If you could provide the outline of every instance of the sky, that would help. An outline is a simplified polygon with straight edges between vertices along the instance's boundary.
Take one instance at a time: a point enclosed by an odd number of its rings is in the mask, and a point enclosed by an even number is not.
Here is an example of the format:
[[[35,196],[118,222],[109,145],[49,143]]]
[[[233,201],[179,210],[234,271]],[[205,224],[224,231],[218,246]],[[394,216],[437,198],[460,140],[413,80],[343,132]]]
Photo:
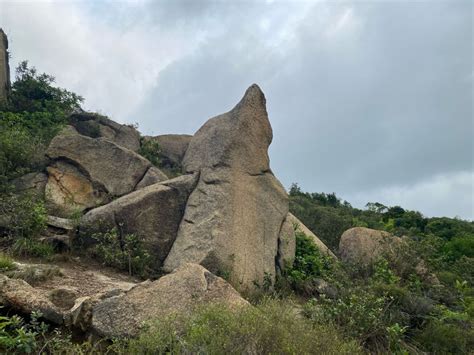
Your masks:
[[[295,183],[308,192],[333,192],[356,207],[363,208],[368,201],[420,211],[427,216],[446,216],[474,220],[473,23],[473,1],[263,1],[152,0],[120,1],[44,1],[0,0],[0,25],[9,36],[12,69],[22,60],[27,60],[40,71],[56,76],[56,84],[84,96],[86,109],[100,112],[121,123],[137,123],[142,134],[193,133],[208,119],[229,110],[238,102],[248,86],[256,82],[265,93],[274,136],[270,151],[272,170],[286,188]]]

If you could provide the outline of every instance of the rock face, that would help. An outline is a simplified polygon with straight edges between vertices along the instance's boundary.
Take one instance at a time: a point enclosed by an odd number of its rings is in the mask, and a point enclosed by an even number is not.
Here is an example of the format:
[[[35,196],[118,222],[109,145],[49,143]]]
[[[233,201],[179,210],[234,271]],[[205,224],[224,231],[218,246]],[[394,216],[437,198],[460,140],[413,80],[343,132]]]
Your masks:
[[[8,40],[6,35],[0,27],[0,103],[7,101],[9,93],[11,88],[10,77],[9,59],[8,46]]]
[[[287,218],[288,222],[292,224],[296,229],[296,230],[301,232],[312,239],[314,243],[322,253],[332,257],[335,259],[338,259],[335,255],[317,236],[308,228],[296,217],[293,214],[289,213]]]
[[[231,283],[239,290],[250,290],[269,278],[273,283],[277,267],[276,263],[280,230],[288,212],[288,198],[285,190],[272,173],[269,166],[268,148],[272,140],[272,132],[265,106],[265,98],[258,85],[252,85],[246,92],[242,100],[229,112],[210,119],[193,137],[186,152],[183,162],[184,171],[188,173],[199,173],[199,181],[188,200],[184,217],[180,225],[177,238],[165,262],[165,268],[170,271],[187,262],[201,264],[212,272],[229,274]]]
[[[294,261],[296,249],[296,243],[295,230],[294,225],[290,218],[290,213],[288,213],[282,225],[279,235],[278,247],[277,262],[277,272],[280,272],[284,269],[292,266]]]
[[[168,134],[153,137],[149,137],[145,138],[157,142],[160,148],[160,155],[162,158],[164,165],[172,166],[176,166],[181,164],[190,142],[193,136],[190,135]]]
[[[92,312],[92,329],[101,336],[112,338],[124,336],[128,337],[137,335],[141,327],[148,321],[165,317],[175,313],[189,312],[196,306],[210,302],[217,303],[222,303],[231,307],[247,306],[248,304],[227,282],[211,273],[201,266],[194,264],[184,264],[174,272],[153,282],[145,282],[137,286],[123,295],[106,299],[95,306]]]
[[[48,181],[46,185],[46,197],[47,201],[67,212],[91,208],[105,203],[113,197],[121,196],[134,190],[167,178],[164,174],[158,174],[149,161],[137,154],[104,138],[92,138],[79,134],[72,126],[68,126],[52,140],[46,154],[53,161],[48,168]],[[142,181],[146,177],[146,182]]]
[[[97,138],[101,137],[110,141],[118,145],[136,152],[140,149],[140,133],[132,126],[119,124],[103,116],[97,114],[85,112],[75,112],[70,117],[70,122],[80,134],[93,138]]]
[[[92,233],[108,231],[116,227],[122,235],[134,234],[144,239],[144,247],[153,258],[153,265],[156,269],[161,266],[170,249],[176,237],[179,225],[181,221],[189,194],[193,190],[197,179],[197,175],[186,175],[160,183],[148,186],[119,198],[108,204],[94,209],[85,214],[81,220],[79,230],[81,235],[80,240],[86,246],[94,241],[87,239]]]
[[[21,193],[33,193],[43,197],[46,185],[48,178],[46,174],[39,172],[33,172],[22,176],[12,181],[16,192]]]
[[[386,254],[394,253],[398,247],[400,247],[402,240],[385,231],[380,231],[362,227],[355,227],[344,232],[341,237],[339,247],[339,253],[342,260],[346,262],[364,265],[368,265],[375,261],[380,257]]]

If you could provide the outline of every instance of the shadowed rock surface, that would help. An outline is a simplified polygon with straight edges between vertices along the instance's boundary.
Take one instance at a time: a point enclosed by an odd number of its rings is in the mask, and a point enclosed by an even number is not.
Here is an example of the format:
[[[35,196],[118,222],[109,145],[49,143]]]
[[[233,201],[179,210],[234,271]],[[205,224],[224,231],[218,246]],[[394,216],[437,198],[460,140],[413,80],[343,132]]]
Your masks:
[[[191,135],[179,134],[168,134],[152,137],[144,137],[147,139],[157,142],[160,148],[160,156],[164,165],[172,166],[176,166],[181,164],[186,152],[192,137]]]

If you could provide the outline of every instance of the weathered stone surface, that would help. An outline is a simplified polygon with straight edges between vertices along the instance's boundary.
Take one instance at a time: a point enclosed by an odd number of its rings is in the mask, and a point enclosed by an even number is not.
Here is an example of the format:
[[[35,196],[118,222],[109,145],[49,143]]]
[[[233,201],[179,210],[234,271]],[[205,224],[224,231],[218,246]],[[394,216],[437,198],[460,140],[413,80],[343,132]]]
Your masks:
[[[211,119],[194,135],[185,154],[183,165],[185,172],[200,172],[200,180],[189,198],[184,217],[179,229],[178,236],[165,262],[165,269],[172,270],[184,263],[190,262],[201,264],[214,273],[224,272],[230,274],[230,281],[238,290],[253,289],[256,283],[260,284],[269,276],[273,282],[275,275],[279,233],[283,222],[288,212],[288,200],[286,191],[270,171],[268,153],[268,148],[272,139],[272,132],[265,106],[265,98],[258,85],[252,85],[246,92],[242,100],[229,112]]]
[[[48,298],[38,292],[25,281],[18,279],[11,279],[4,275],[0,275],[0,304],[1,304],[25,314],[29,314],[34,311],[38,311],[42,313],[44,318],[54,323],[59,324],[63,324],[63,316],[60,309],[53,304]]]
[[[110,198],[102,188],[95,188],[92,182],[87,178],[74,166],[58,160],[54,165],[47,168],[48,178],[45,190],[45,197],[50,210],[58,210],[60,214],[67,215],[79,210],[80,211],[105,203]]]
[[[153,166],[149,168],[149,169],[146,173],[142,179],[137,185],[135,189],[137,190],[147,186],[152,185],[156,183],[168,180],[168,178],[161,170],[156,167]]]
[[[27,174],[12,181],[16,192],[22,193],[27,192],[31,192],[43,196],[44,194],[46,184],[48,179],[47,175],[41,172],[33,172]]]
[[[291,267],[294,261],[296,249],[296,242],[294,225],[290,219],[288,214],[283,223],[279,234],[278,245],[278,258],[277,262],[278,270],[276,270],[280,272],[287,268]]]
[[[8,48],[8,39],[4,31],[0,27],[0,103],[6,102],[10,93],[11,88],[10,77],[9,57]]]
[[[157,142],[160,148],[160,155],[163,164],[169,166],[173,166],[180,165],[183,159],[192,137],[191,135],[179,134],[167,134],[153,137],[147,137],[144,139],[149,139]]]
[[[402,240],[399,238],[387,232],[361,227],[355,227],[344,232],[341,237],[339,245],[339,253],[342,260],[346,262],[355,263],[363,265],[368,265],[377,260],[379,257],[393,253],[401,246]]]
[[[146,282],[137,286],[123,295],[106,299],[98,304],[93,308],[92,323],[92,328],[98,335],[111,338],[124,336],[128,337],[137,335],[140,329],[146,322],[165,317],[175,313],[189,312],[195,307],[209,302],[220,303],[233,307],[247,306],[249,304],[227,282],[211,273],[201,266],[194,264],[185,264],[172,273],[152,282]]]
[[[65,218],[63,218],[55,216],[48,215],[47,218],[47,225],[50,226],[67,231],[72,231],[74,228],[74,224],[73,220]]]
[[[293,214],[289,213],[287,218],[289,223],[290,223],[297,228],[296,229],[312,239],[314,243],[322,253],[332,257],[337,260],[337,258],[335,255],[317,236],[308,228],[296,217]]]
[[[69,126],[52,140],[47,151],[47,156],[54,161],[65,161],[70,165],[74,165],[82,174],[86,178],[96,187],[102,187],[104,191],[114,196],[121,196],[134,190],[137,185],[142,179],[151,166],[150,162],[144,158],[130,150],[122,147],[104,138],[92,138],[80,135],[73,127]]]
[[[134,234],[144,239],[144,246],[153,258],[156,267],[160,267],[176,238],[178,228],[181,221],[189,194],[195,186],[197,178],[195,175],[184,175],[177,178],[160,183],[148,186],[124,196],[106,205],[97,208],[90,211],[82,217],[79,228],[81,237],[79,241],[86,245],[91,242],[87,237],[96,232],[105,232],[115,227],[123,234]]]
[[[86,112],[78,112],[71,114],[70,119],[71,125],[75,127],[80,134],[94,138],[102,137],[118,145],[136,152],[140,149],[140,134],[135,128],[129,125],[123,125],[98,114]]]

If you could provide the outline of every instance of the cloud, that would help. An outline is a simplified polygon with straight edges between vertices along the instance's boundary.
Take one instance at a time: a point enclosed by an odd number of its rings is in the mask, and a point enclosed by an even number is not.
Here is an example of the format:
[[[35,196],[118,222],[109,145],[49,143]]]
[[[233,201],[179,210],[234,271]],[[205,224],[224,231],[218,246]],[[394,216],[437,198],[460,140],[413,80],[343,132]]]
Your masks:
[[[257,2],[187,1],[141,1],[128,2],[104,1],[100,2],[32,3],[0,2],[0,21],[10,35],[14,62],[27,58],[40,69],[56,76],[59,84],[86,96],[86,106],[103,112],[122,122],[137,122],[145,134],[178,133],[194,133],[208,118],[231,109],[251,83],[257,82],[265,92],[274,134],[271,155],[273,170],[286,186],[298,181],[304,190],[334,192],[348,199],[353,196],[355,205],[368,203],[360,194],[366,194],[375,200],[393,198],[394,202],[429,214],[472,217],[472,183],[473,159],[472,82],[472,14],[470,2],[331,2],[261,1]],[[449,196],[468,196],[460,203]]]

